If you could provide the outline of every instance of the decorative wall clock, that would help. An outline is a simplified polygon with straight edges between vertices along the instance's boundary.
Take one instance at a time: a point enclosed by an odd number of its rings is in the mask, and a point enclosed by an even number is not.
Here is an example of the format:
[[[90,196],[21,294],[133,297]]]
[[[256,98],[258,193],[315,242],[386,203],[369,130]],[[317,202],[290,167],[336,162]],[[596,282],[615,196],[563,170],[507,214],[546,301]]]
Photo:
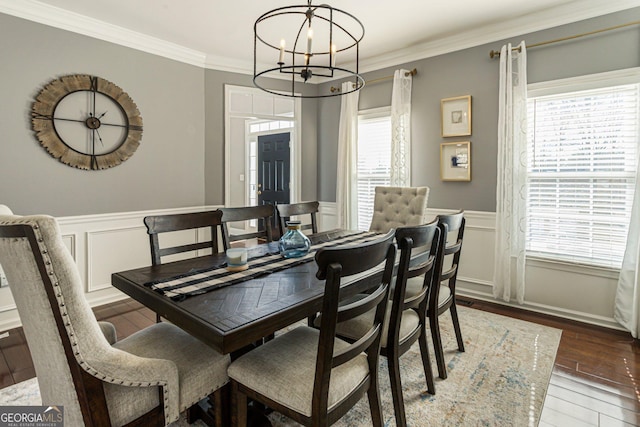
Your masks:
[[[133,155],[140,143],[142,136],[142,118],[136,105],[126,92],[111,82],[96,76],[84,75],[67,75],[54,80],[45,86],[36,97],[32,107],[32,127],[40,143],[53,157],[70,166],[87,170],[107,169],[119,165]]]

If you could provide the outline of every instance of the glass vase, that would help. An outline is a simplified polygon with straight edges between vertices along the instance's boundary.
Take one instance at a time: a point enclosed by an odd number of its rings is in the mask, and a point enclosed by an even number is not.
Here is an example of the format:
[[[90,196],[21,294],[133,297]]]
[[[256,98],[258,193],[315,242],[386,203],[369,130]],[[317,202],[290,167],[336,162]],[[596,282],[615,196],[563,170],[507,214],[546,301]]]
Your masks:
[[[300,221],[289,221],[287,224],[287,230],[283,236],[279,239],[279,250],[281,255],[285,258],[295,258],[304,256],[309,252],[311,243],[308,237],[302,233]]]

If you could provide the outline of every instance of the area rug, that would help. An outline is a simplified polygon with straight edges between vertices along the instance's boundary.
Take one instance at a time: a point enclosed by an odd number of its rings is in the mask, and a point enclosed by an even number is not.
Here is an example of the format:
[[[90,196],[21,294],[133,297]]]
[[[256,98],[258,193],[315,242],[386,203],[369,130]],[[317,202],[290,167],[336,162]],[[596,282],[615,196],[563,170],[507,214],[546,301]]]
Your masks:
[[[448,376],[446,380],[436,379],[436,395],[426,394],[426,385],[417,342],[401,359],[401,373],[408,427],[446,426],[537,426],[548,386],[561,334],[560,330],[460,306],[458,310],[466,352],[459,353],[448,313],[441,316],[441,324]],[[36,379],[31,380],[0,390],[0,405],[40,405],[40,400]],[[385,426],[395,426],[395,422],[386,359],[381,356],[379,375]],[[356,406],[334,425],[341,427],[363,427],[372,425],[367,398],[363,398]],[[274,427],[296,426],[296,423],[276,413],[272,413],[269,418]],[[171,427],[189,426],[183,418]],[[436,374],[435,357],[432,351],[431,356],[433,369]],[[198,421],[193,426],[204,425]]]

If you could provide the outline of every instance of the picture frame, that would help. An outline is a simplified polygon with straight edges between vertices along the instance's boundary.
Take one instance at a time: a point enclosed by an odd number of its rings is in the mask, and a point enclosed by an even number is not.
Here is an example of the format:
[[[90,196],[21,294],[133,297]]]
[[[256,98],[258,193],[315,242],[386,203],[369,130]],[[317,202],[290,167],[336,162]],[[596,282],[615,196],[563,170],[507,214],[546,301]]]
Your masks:
[[[471,181],[471,141],[465,141],[463,142],[453,142],[441,143],[440,148],[440,168],[442,181]]]
[[[463,136],[467,136],[471,135],[472,124],[471,117],[471,95],[441,99],[441,137]]]

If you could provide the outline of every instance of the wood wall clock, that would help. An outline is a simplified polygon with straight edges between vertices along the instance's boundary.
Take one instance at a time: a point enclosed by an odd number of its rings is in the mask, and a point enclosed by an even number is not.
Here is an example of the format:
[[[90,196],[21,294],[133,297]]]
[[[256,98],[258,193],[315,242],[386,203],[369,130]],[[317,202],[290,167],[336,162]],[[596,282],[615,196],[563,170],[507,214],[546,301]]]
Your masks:
[[[70,166],[86,170],[97,170],[110,168],[119,165],[133,155],[140,143],[142,136],[142,118],[136,105],[126,92],[111,82],[96,76],[84,75],[67,75],[54,80],[47,84],[36,97],[32,107],[32,127],[40,143],[53,157]]]

